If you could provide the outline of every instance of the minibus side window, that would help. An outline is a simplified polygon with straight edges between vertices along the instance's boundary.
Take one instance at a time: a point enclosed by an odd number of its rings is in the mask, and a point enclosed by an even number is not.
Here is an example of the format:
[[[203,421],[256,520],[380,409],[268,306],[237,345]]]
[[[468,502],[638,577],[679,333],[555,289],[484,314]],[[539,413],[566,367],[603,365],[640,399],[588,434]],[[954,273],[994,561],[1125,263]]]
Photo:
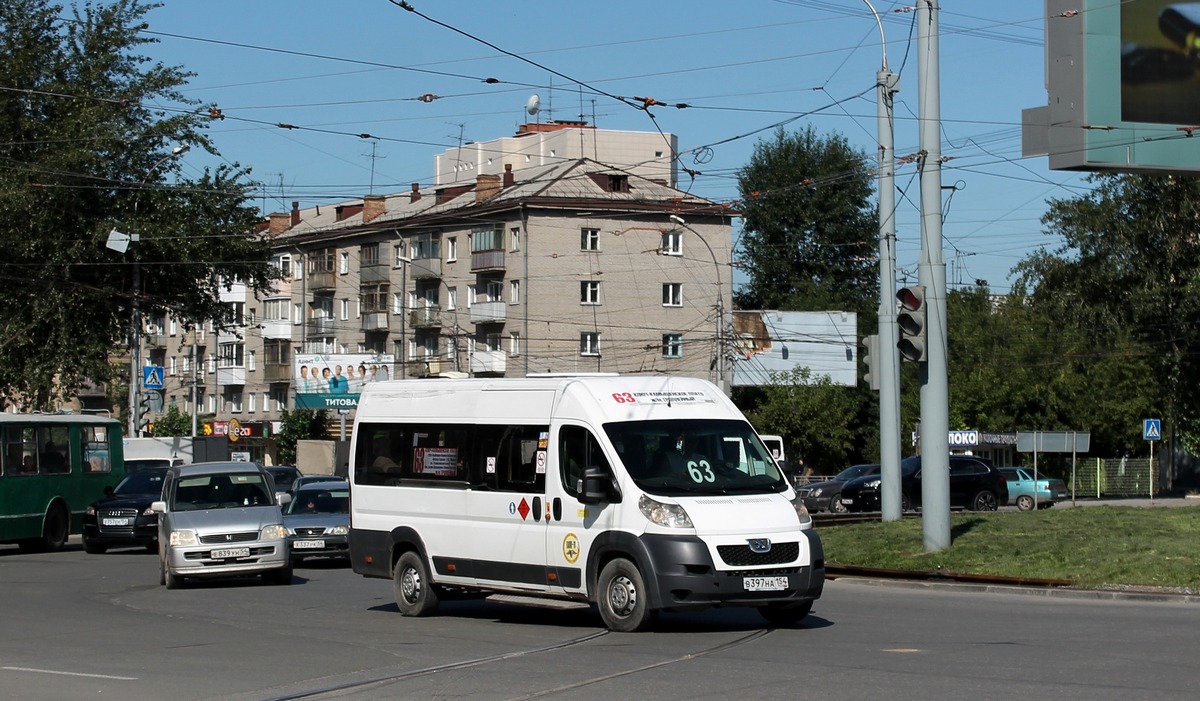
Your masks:
[[[543,492],[545,483],[545,459],[539,472],[537,456],[539,451],[545,453],[548,449],[549,426],[476,426],[479,445],[483,451],[482,460],[495,459],[495,472],[484,476],[488,485],[499,491],[532,492]]]
[[[559,455],[562,486],[567,494],[578,497],[580,490],[580,483],[584,469],[588,467],[599,467],[611,475],[611,469],[598,441],[587,428],[575,426],[563,426],[559,432]]]

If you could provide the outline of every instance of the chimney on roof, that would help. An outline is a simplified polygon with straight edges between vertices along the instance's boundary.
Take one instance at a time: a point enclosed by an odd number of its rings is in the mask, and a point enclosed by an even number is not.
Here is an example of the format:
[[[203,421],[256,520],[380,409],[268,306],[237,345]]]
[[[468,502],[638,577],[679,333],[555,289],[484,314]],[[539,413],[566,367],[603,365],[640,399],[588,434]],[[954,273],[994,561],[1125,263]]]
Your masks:
[[[419,183],[412,183],[411,186],[410,199],[410,203],[413,203],[417,201],[421,198],[420,189]]]
[[[478,174],[475,190],[475,199],[476,203],[481,203],[491,199],[500,193],[501,189],[501,180],[500,176],[492,174]]]
[[[363,224],[373,220],[386,212],[386,207],[385,205],[386,199],[384,195],[368,195],[364,197],[363,220]]]
[[[290,226],[290,215],[285,212],[277,212],[269,214],[268,221],[267,234],[273,236],[281,234],[287,231]]]
[[[299,201],[293,201],[290,216],[290,227],[293,228],[299,224],[300,220]]]
[[[506,188],[513,186],[515,183],[515,179],[512,170],[512,164],[505,164],[503,178],[503,187]]]

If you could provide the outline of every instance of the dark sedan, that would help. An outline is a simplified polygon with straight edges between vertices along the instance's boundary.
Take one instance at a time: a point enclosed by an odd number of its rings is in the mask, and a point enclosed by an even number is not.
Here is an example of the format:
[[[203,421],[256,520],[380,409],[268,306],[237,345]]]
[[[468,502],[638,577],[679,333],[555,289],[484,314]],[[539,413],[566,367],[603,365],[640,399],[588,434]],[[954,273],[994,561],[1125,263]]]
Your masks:
[[[349,558],[348,538],[350,518],[349,511],[349,484],[344,481],[325,481],[300,485],[292,494],[292,500],[284,510],[283,521],[289,543],[293,565],[298,565],[305,559],[314,557]]]
[[[166,467],[153,467],[142,469],[125,477],[115,488],[109,487],[105,489],[105,497],[87,507],[84,518],[82,539],[87,553],[97,554],[104,553],[110,547],[144,546],[148,551],[157,552],[157,515],[150,510],[151,503],[160,499]]]
[[[799,497],[803,499],[804,505],[810,512],[827,511],[844,514],[847,510],[841,501],[842,484],[852,479],[863,476],[876,475],[880,473],[880,464],[859,464],[847,468],[829,480],[799,485],[796,489]]]
[[[952,455],[949,459],[949,487],[950,507],[975,511],[994,511],[1000,506],[1007,504],[1009,498],[1006,480],[989,460],[974,456]],[[840,501],[850,512],[881,511],[880,487],[882,478],[878,475],[855,478],[843,484]],[[922,498],[921,475],[921,456],[912,456],[901,461],[901,507],[904,512],[919,507]]]

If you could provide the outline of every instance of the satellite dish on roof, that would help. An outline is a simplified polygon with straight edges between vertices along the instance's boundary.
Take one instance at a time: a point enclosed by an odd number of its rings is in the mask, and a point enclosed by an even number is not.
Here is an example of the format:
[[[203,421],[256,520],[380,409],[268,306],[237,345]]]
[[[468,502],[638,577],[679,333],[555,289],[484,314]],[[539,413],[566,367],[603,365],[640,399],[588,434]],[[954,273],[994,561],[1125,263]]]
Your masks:
[[[528,100],[526,106],[526,110],[529,115],[536,115],[540,110],[540,96],[534,93]]]

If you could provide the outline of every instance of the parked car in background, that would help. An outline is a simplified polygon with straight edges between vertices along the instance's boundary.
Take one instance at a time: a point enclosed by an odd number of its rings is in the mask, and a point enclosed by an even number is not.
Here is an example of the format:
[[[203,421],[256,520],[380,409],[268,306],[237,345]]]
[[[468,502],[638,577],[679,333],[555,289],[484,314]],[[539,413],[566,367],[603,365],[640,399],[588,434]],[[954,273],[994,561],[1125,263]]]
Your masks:
[[[158,550],[157,531],[158,517],[150,508],[151,504],[161,498],[163,481],[168,468],[164,467],[145,467],[135,473],[129,474],[114,487],[105,487],[104,497],[88,506],[84,516],[82,538],[85,551],[92,554],[105,553],[109,547],[143,546],[152,553]]]
[[[995,511],[1000,506],[1007,504],[1009,498],[1006,480],[988,459],[973,456],[953,455],[949,459],[949,491],[950,507],[975,511]],[[877,475],[859,477],[848,481],[842,487],[841,503],[850,511],[857,512],[881,510],[880,495],[881,477]],[[921,477],[922,473],[921,456],[912,456],[901,461],[901,509],[908,512],[920,506],[922,496]]]
[[[796,488],[799,497],[803,499],[805,506],[810,512],[827,511],[838,513],[847,513],[847,508],[841,501],[842,486],[847,481],[859,477],[880,474],[880,464],[859,464],[846,468],[829,480],[801,485]]]
[[[326,482],[346,482],[346,478],[333,475],[301,475],[292,482],[288,491],[293,494],[303,486],[310,484]]]
[[[1047,478],[1039,475],[1036,481],[1036,492],[1034,476],[1031,472],[1021,467],[1000,467],[999,471],[1006,478],[1010,501],[1021,511],[1030,511],[1035,508],[1049,508],[1057,502],[1066,500],[1069,495],[1064,481],[1056,478]]]
[[[291,495],[293,500],[284,508],[283,523],[287,531],[292,564],[297,565],[307,558],[322,557],[349,559],[349,548],[348,539],[350,522],[349,505],[349,484],[344,480],[311,482],[295,486]]]
[[[278,465],[274,466],[269,466],[264,468],[271,477],[274,483],[274,489],[276,493],[285,493],[291,490],[294,481],[302,476],[301,471],[294,466],[284,465]]]
[[[280,507],[291,499],[285,494],[277,501],[270,477],[264,468],[253,462],[210,462],[171,467],[165,476],[162,497],[150,506],[159,517],[160,583],[171,589],[179,588],[187,577],[204,578],[258,574],[268,583],[291,584],[293,574],[286,532]]]

